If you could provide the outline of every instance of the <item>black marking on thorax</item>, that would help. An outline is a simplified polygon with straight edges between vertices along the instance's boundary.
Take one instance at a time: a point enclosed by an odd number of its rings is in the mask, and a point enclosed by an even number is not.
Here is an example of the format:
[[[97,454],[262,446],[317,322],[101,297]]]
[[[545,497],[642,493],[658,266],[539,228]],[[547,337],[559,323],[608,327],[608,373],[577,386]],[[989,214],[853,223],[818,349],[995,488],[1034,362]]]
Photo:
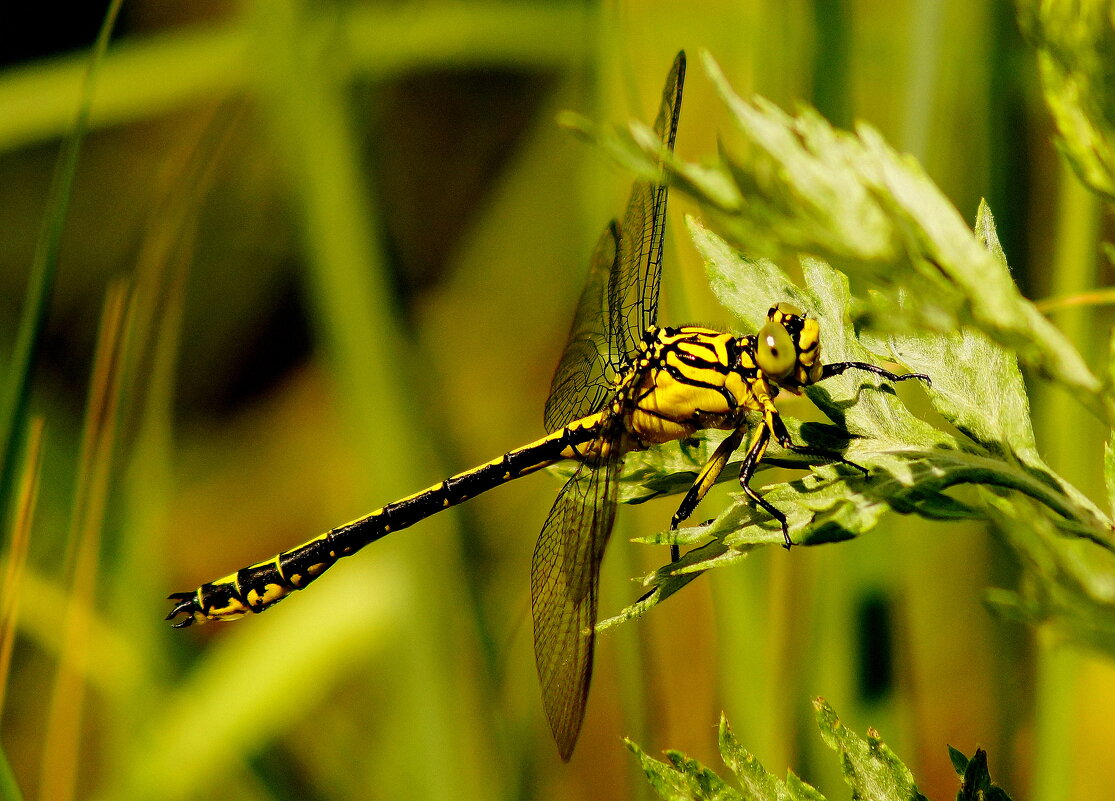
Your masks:
[[[761,374],[757,359],[757,335],[750,335],[737,340],[737,365],[736,372],[748,383],[754,382]]]

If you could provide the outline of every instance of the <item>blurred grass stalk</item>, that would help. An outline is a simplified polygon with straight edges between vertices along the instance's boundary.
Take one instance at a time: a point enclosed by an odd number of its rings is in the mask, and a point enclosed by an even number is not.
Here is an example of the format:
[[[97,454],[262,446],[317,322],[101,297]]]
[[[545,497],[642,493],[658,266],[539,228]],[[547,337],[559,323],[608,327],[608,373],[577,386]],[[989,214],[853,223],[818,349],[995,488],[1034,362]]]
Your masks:
[[[1035,50],[1044,98],[1056,126],[1056,139],[1060,151],[1056,226],[1048,294],[1058,297],[1094,290],[1098,278],[1097,244],[1100,240],[1101,198],[1110,201],[1115,194],[1115,120],[1111,104],[1111,49],[1115,42],[1115,23],[1108,3],[1017,0],[1021,27]],[[1067,647],[1055,631],[1039,630],[1036,675],[1034,797],[1046,799],[1070,798],[1096,790],[1085,786],[1080,754],[1088,743],[1082,742],[1081,721],[1085,719],[1084,698],[1103,698],[1105,687],[1083,685],[1087,661],[1096,658]],[[1093,497],[1104,497],[1095,460],[1082,460],[1075,443],[1093,438],[1087,434],[1095,423],[1064,393],[1042,384],[1037,400],[1040,441],[1049,454],[1050,463],[1068,479]],[[1057,318],[1063,331],[1094,364],[1101,361],[1107,343],[1092,307],[1077,306],[1062,310]]]
[[[1050,799],[1072,798],[1076,761],[1074,757],[1081,698],[1089,694],[1090,689],[1080,687],[1081,667],[1086,656],[1068,645],[1053,631],[1041,630],[1036,639],[1037,653],[1033,798]],[[1088,190],[1064,161],[1060,162],[1057,204],[1057,225],[1047,294],[1055,296],[1070,295],[1095,287],[1097,276],[1097,249],[1101,210],[1097,196]],[[1095,423],[1068,393],[1044,383],[1038,383],[1035,418],[1040,443],[1047,453],[1050,464],[1068,480],[1094,497],[1103,497],[1095,472],[1086,466],[1094,462],[1081,460],[1078,445],[1081,427]],[[1081,306],[1062,310],[1057,319],[1061,329],[1093,363],[1106,344],[1091,307]]]
[[[421,426],[412,400],[421,394],[413,365],[418,364],[388,283],[381,215],[366,184],[348,97],[351,85],[365,64],[390,62],[390,48],[378,32],[369,40],[374,46],[362,57],[350,44],[344,18],[316,14],[308,3],[289,0],[278,4],[257,4],[252,20],[258,26],[259,92],[265,102],[294,196],[309,269],[307,289],[319,341],[338,387],[346,427],[354,432],[363,452],[368,480],[383,497],[400,497],[421,486],[438,457],[430,433]],[[397,659],[408,668],[400,702],[412,719],[412,725],[397,733],[384,757],[410,760],[416,753],[439,770],[415,772],[397,789],[385,775],[382,792],[446,799],[474,793],[507,798],[512,774],[497,760],[470,759],[471,748],[490,754],[502,753],[490,741],[491,735],[467,728],[475,716],[488,721],[493,705],[476,698],[476,685],[447,665],[475,662],[475,642],[467,639],[467,632],[454,630],[455,599],[461,597],[458,553],[441,553],[408,566],[417,587],[409,612],[427,632],[407,639]],[[413,29],[395,31],[407,51],[461,62],[462,53],[446,43],[462,41],[441,16],[442,46],[416,45]],[[425,529],[451,527],[454,518],[443,515]],[[499,30],[490,8],[485,28]],[[449,544],[443,537],[438,546],[443,552]]]
[[[429,68],[508,64],[565,69],[584,60],[594,18],[591,7],[567,0],[541,5],[524,5],[508,2],[478,2],[465,5],[397,6],[367,5],[347,6],[342,14],[317,13],[306,15],[306,21],[331,22],[349,57],[347,78],[379,79]],[[259,32],[251,14],[242,14],[222,24],[199,25],[116,44],[104,62],[89,119],[95,129],[148,119],[196,104],[252,91],[257,78],[255,56]],[[0,152],[58,136],[71,125],[74,109],[80,105],[82,80],[90,61],[82,52],[5,71],[0,80]]]
[[[95,607],[103,527],[108,499],[122,383],[122,358],[128,333],[125,324],[129,294],[127,283],[119,280],[110,287],[106,297],[95,357],[77,475],[77,482],[68,537],[67,571],[71,577],[58,668],[49,704],[40,771],[39,798],[63,800],[74,798],[78,768],[86,761],[81,758],[80,735],[88,664],[90,629],[84,624],[87,611]]]
[[[33,375],[59,257],[61,237],[72,192],[78,157],[87,126],[96,80],[122,3],[116,0],[109,6],[91,54],[82,58],[84,68],[77,95],[69,106],[63,138],[27,289],[27,294],[0,408],[0,514],[6,515],[15,474],[14,454],[25,437],[30,438],[19,508],[8,551],[10,560],[5,578],[21,578],[35,499],[43,427],[41,421],[28,425],[27,412]],[[112,369],[119,356],[119,335],[124,292],[109,293],[97,377],[91,395],[103,401],[97,417],[87,419],[87,458],[78,469],[90,471],[82,506],[75,505],[73,535],[81,535],[81,546],[77,551],[66,644],[60,651],[57,677],[45,735],[40,786],[40,798],[72,799],[76,774],[81,701],[84,688],[88,630],[79,623],[79,608],[90,606],[96,579],[101,527],[107,492],[119,374]],[[17,607],[15,599],[23,581],[5,582],[3,661],[0,679],[7,683]],[[11,795],[8,779],[12,776],[5,757],[3,784],[5,795]]]
[[[255,20],[259,27],[260,61],[269,67],[260,74],[260,91],[267,105],[275,137],[285,160],[309,267],[307,286],[314,324],[341,401],[346,427],[354,433],[366,458],[367,475],[385,497],[401,497],[422,484],[421,459],[432,451],[410,402],[414,360],[387,282],[381,218],[359,168],[361,161],[351,112],[346,101],[352,65],[347,52],[332,41],[338,31],[298,0],[256,5]],[[467,770],[450,729],[436,715],[454,707],[445,682],[436,681],[438,654],[430,636],[412,637],[413,650],[399,656],[408,661],[414,680],[403,685],[404,691],[416,693],[407,704],[428,736],[426,742],[406,745],[443,769],[414,776],[416,797],[449,799]],[[430,594],[419,592],[429,600],[411,613],[426,626],[438,625]],[[426,562],[426,577],[437,571],[439,559]]]
[[[56,164],[43,223],[36,247],[27,287],[27,293],[6,381],[0,389],[0,515],[7,514],[14,470],[10,469],[24,430],[33,374],[41,336],[52,293],[62,234],[71,198],[79,153],[88,125],[96,86],[122,0],[112,0],[91,53],[81,57],[82,70],[73,76],[76,95],[66,107],[65,114],[54,134],[62,137],[62,146]],[[29,94],[3,97],[0,91],[0,108],[19,109]],[[0,120],[9,118],[5,113]]]
[[[0,597],[0,721],[4,712],[22,590],[32,523],[39,490],[44,424],[43,418],[35,416],[30,423],[19,486],[16,496],[17,504],[16,514],[8,539]]]

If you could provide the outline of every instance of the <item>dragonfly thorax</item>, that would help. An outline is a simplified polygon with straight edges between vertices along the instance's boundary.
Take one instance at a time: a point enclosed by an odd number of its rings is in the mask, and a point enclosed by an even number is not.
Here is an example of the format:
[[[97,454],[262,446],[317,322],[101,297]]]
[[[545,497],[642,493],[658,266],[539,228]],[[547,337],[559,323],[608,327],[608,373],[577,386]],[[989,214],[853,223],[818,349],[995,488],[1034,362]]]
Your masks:
[[[648,330],[629,378],[628,431],[637,445],[648,446],[686,437],[704,428],[734,429],[743,423],[746,411],[765,412],[781,388],[796,394],[821,377],[819,323],[789,304],[779,303],[768,311],[767,322],[757,335],[739,337],[697,326]]]
[[[658,328],[648,343],[631,379],[631,398],[628,429],[634,439],[645,447],[689,436],[699,430],[709,428],[730,429],[739,425],[746,410],[761,409],[759,396],[769,397],[778,391],[765,380],[746,350],[746,339],[702,327]]]

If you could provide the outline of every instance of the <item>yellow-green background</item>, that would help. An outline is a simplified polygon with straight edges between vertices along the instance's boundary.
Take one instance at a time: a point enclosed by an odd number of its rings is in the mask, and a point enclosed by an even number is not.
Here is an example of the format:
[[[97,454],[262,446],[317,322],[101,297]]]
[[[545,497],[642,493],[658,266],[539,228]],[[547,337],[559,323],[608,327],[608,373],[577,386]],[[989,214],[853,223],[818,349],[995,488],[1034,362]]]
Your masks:
[[[620,212],[630,179],[552,122],[567,107],[604,121],[650,120],[674,52],[709,48],[740,93],[759,92],[788,108],[811,103],[839,126],[864,118],[920,161],[968,219],[987,196],[1015,274],[1031,298],[1100,285],[1101,214],[1054,151],[1033,62],[1007,2],[296,3],[279,3],[127,4],[99,76],[34,382],[31,413],[45,419],[44,462],[0,739],[25,798],[618,799],[651,796],[620,738],[628,735],[652,753],[677,747],[719,769],[714,726],[724,710],[741,741],[777,775],[791,767],[834,799],[847,797],[836,760],[812,726],[810,698],[822,694],[857,731],[874,725],[910,767],[929,798],[953,798],[956,783],[945,748],[988,749],[993,776],[1019,799],[1108,799],[1115,773],[1109,750],[1115,712],[1112,665],[1058,648],[1050,635],[993,619],[980,603],[985,587],[1015,582],[1016,567],[983,528],[896,518],[854,543],[758,553],[741,566],[698,581],[644,619],[601,638],[586,724],[571,764],[559,762],[541,710],[530,637],[528,576],[531,547],[559,484],[547,474],[525,479],[383,541],[260,619],[173,631],[162,622],[166,595],[234,570],[540,435],[542,407],[592,245],[607,218]],[[78,108],[88,49],[7,65],[0,77],[0,361],[7,367],[59,144]],[[91,599],[69,604],[79,545],[69,525],[98,320],[109,283],[123,277],[135,290],[131,352],[154,355],[136,363],[120,395]],[[1058,393],[1034,398],[1037,430],[1053,466],[1099,501],[1102,431]],[[660,564],[666,553],[624,540],[665,528],[676,499],[622,510],[603,576],[603,616],[639,596],[627,579]],[[661,321],[733,325],[710,297],[680,222],[686,203],[672,201]],[[692,58],[677,150],[696,160],[733,137],[704,77]],[[1055,317],[1093,360],[1107,339],[1104,317]],[[891,681],[864,685],[868,657],[890,661]],[[866,609],[885,610],[890,636],[862,623]]]

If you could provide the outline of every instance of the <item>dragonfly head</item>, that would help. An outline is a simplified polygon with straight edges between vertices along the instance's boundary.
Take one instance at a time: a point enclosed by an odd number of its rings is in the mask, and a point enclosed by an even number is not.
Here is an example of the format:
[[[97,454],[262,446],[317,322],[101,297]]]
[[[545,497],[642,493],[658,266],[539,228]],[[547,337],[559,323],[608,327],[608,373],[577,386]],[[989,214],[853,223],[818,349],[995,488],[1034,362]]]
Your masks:
[[[756,337],[756,362],[761,371],[774,383],[794,393],[819,379],[822,366],[820,362],[820,327],[817,320],[809,317],[791,304],[782,302],[775,305],[768,311],[767,320]]]

